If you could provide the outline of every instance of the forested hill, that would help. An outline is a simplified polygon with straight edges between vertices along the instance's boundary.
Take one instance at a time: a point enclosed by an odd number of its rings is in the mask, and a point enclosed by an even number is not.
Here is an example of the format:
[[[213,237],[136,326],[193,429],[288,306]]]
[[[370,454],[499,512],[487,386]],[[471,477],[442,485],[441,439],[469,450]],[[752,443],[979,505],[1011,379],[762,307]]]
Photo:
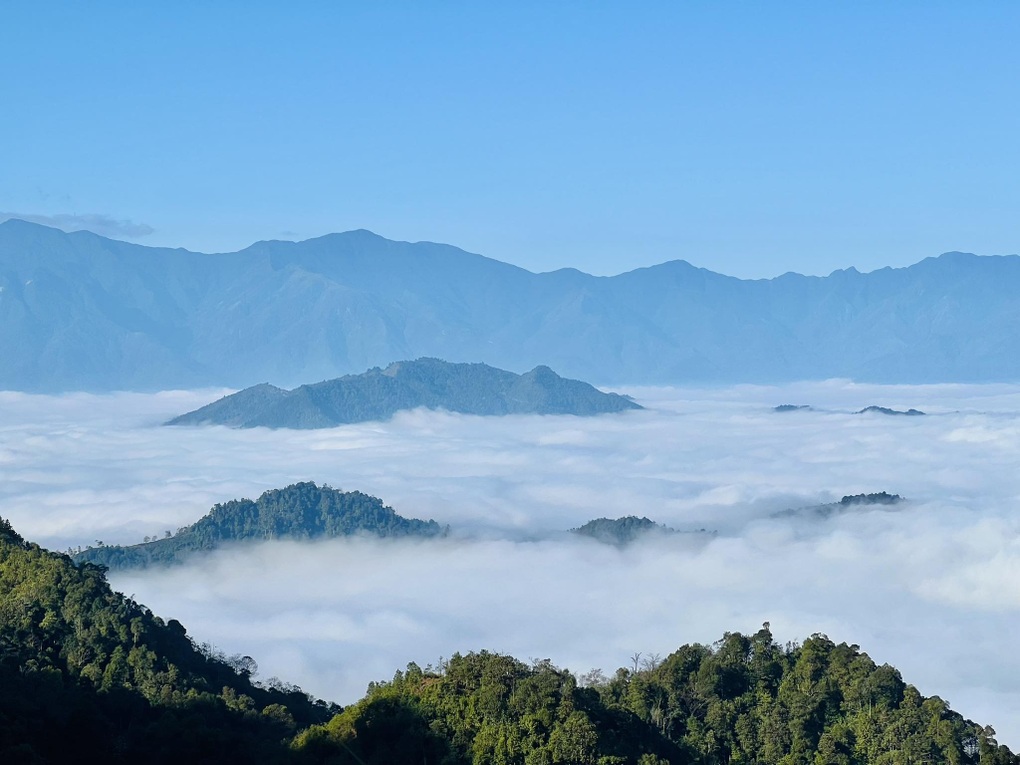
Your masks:
[[[628,397],[600,391],[586,382],[562,378],[547,367],[540,366],[522,375],[478,363],[449,363],[438,359],[422,358],[414,361],[395,362],[384,369],[374,368],[364,373],[301,386],[289,392],[264,383],[232,394],[199,409],[172,419],[167,425],[223,424],[235,427],[320,428],[358,422],[387,419],[399,411],[423,407],[473,415],[556,414],[587,416],[642,408]]]
[[[729,634],[713,646],[685,645],[665,658],[634,656],[632,665],[607,677],[595,670],[580,678],[546,660],[526,662],[487,652],[458,655],[425,670],[411,663],[391,681],[372,684],[366,697],[345,709],[332,708],[279,681],[253,684],[254,660],[248,657],[227,658],[195,645],[179,622],[166,622],[109,587],[100,568],[28,544],[0,518],[0,762],[46,764],[89,761],[115,763],[291,763],[298,765],[899,765],[933,763],[964,765],[1020,765],[1020,759],[994,740],[994,731],[963,718],[938,697],[924,697],[889,665],[878,665],[856,647],[815,635],[800,645],[777,645],[767,626],[753,635]]]
[[[126,568],[178,562],[197,551],[212,550],[227,543],[247,540],[328,538],[362,533],[383,537],[435,537],[445,532],[435,521],[403,518],[377,498],[357,491],[347,492],[309,482],[264,492],[257,500],[239,499],[216,505],[196,523],[178,530],[176,534],[130,546],[107,545],[87,548],[74,554],[75,561],[99,564],[112,568]]]
[[[793,508],[773,513],[773,517],[811,517],[823,519],[849,512],[865,512],[871,510],[888,508],[904,503],[905,499],[898,494],[893,494],[883,491],[872,493],[865,493],[853,495],[845,495],[837,502],[798,508]]]
[[[579,527],[569,530],[574,534],[591,538],[604,543],[618,545],[625,545],[647,536],[654,535],[666,536],[680,533],[676,529],[654,522],[646,517],[626,516],[618,519],[599,518],[591,520]]]
[[[301,242],[262,241],[240,252],[213,255],[130,244],[83,232],[71,233],[10,219],[0,225],[0,388],[40,392],[134,390],[214,386],[241,388],[266,380],[289,387],[420,356],[477,361],[523,371],[545,363],[564,375],[605,384],[769,383],[805,379],[843,378],[890,383],[1013,381],[1020,379],[1020,338],[1016,297],[1020,289],[1020,258],[948,253],[910,266],[860,273],[851,267],[820,278],[790,273],[771,279],[741,280],[676,260],[610,277],[592,276],[573,269],[537,274],[447,245],[391,241],[364,230],[333,234]]]
[[[256,665],[250,657],[223,657],[213,649],[195,646],[180,623],[172,619],[166,622],[109,587],[100,568],[87,564],[77,566],[65,555],[51,553],[25,541],[0,517],[0,764],[87,762],[122,763],[283,763],[292,757],[282,742],[307,725],[327,720],[336,709],[312,700],[293,686],[258,687],[250,679]]]
[[[326,753],[330,745],[344,747],[349,756],[336,762],[376,765],[427,763],[506,765],[554,764],[597,765],[915,765],[926,763],[966,765],[1016,765],[1020,759],[994,740],[994,731],[963,718],[938,697],[925,698],[892,667],[877,664],[855,645],[835,644],[823,635],[813,635],[801,645],[778,646],[767,626],[753,635],[727,634],[715,646],[685,645],[665,658],[634,656],[634,664],[607,678],[596,670],[579,679],[545,660],[525,664],[513,658],[484,652],[460,656],[424,670],[413,664],[391,681],[371,686],[368,696],[327,723],[299,734],[294,745],[299,752]]]

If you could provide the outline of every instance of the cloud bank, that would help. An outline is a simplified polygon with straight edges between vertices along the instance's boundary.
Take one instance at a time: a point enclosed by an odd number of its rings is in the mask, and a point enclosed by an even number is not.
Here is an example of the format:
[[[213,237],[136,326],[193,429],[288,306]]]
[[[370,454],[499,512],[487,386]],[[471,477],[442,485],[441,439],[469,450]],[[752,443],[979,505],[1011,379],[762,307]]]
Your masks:
[[[196,640],[257,657],[263,677],[275,675],[342,704],[359,697],[369,680],[386,678],[412,660],[424,665],[458,650],[489,649],[553,661],[581,672],[596,666],[610,672],[636,651],[666,654],[685,641],[711,642],[728,630],[753,631],[768,619],[778,640],[795,640],[817,631],[861,645],[876,661],[894,663],[925,694],[939,694],[964,714],[996,728],[1003,743],[1020,747],[1020,662],[1009,638],[1020,624],[1020,473],[1020,387],[1016,386],[866,386],[834,381],[777,388],[750,386],[715,390],[657,389],[630,391],[650,410],[600,418],[544,417],[477,418],[418,410],[390,420],[315,432],[156,427],[160,421],[217,398],[221,391],[50,397],[0,392],[0,510],[26,537],[57,548],[93,541],[128,542],[194,521],[214,503],[307,479],[378,495],[403,515],[434,518],[474,536],[431,542],[344,539],[310,543],[278,542],[221,551],[174,570],[116,574],[112,583],[165,617],[181,619]],[[553,533],[598,516],[644,515],[681,529],[716,528],[717,537],[652,540],[621,550]],[[800,517],[771,518],[774,511],[840,499],[840,495],[884,490],[908,496],[908,505],[849,513],[824,521]],[[926,410],[931,416],[910,418],[850,414],[870,404]],[[811,404],[817,410],[777,414],[770,408],[779,403]]]

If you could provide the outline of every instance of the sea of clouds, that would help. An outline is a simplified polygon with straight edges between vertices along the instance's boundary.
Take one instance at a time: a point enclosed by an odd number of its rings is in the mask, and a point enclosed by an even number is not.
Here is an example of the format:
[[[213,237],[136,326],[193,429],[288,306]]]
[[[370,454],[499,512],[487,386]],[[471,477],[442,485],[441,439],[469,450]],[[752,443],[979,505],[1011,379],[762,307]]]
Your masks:
[[[815,632],[859,645],[879,663],[892,663],[926,695],[940,695],[962,714],[995,727],[1002,742],[1020,749],[1020,654],[1013,645],[1020,610],[1020,386],[874,386],[831,381],[771,387],[628,390],[649,410],[591,418],[525,416],[484,418],[425,411],[402,413],[390,421],[312,431],[163,427],[159,423],[217,398],[223,391],[47,396],[0,392],[0,511],[25,537],[57,550],[96,542],[134,542],[194,522],[214,504],[306,479],[377,495],[403,515],[450,523],[454,533],[441,541],[396,541],[356,538],[303,543],[275,542],[219,551],[178,568],[112,573],[112,584],[164,616],[182,621],[196,641],[257,658],[261,677],[278,676],[324,698],[346,704],[411,660],[424,666],[444,656],[483,648],[553,662],[580,672],[599,666],[609,674],[636,652],[665,655],[684,642],[712,643],[728,631],[753,632],[768,620],[778,641],[800,640]],[[719,533],[652,539],[621,549],[560,533],[594,517],[645,516],[682,530],[708,529]],[[773,517],[777,511],[835,501],[847,493],[898,492],[910,501],[894,507],[862,508],[823,520],[807,514]],[[852,413],[871,404],[927,411],[925,418]],[[810,404],[814,410],[777,414],[771,408],[780,403]]]

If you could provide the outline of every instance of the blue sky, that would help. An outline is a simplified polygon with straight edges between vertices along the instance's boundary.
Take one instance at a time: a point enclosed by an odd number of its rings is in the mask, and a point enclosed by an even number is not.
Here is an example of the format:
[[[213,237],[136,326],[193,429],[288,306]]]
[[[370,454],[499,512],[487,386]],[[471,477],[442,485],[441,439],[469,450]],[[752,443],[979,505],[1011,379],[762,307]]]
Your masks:
[[[538,271],[568,266],[603,275],[676,258],[744,278],[904,265],[953,249],[1001,255],[1020,251],[1020,3],[328,3],[26,3],[5,2],[0,46],[0,212],[88,226],[146,243],[210,251],[239,249],[261,238],[303,238],[363,227],[394,239],[443,241]]]

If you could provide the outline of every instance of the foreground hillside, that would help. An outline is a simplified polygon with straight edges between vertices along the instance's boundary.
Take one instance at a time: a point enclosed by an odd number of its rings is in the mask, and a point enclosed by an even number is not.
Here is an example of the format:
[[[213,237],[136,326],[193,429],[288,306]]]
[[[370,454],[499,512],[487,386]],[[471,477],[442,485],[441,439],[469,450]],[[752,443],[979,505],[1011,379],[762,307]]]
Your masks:
[[[403,518],[377,498],[357,491],[347,492],[309,482],[303,482],[280,489],[266,491],[257,500],[241,499],[215,505],[209,512],[195,523],[165,537],[130,546],[104,545],[79,551],[72,556],[76,562],[97,564],[112,568],[128,568],[180,562],[197,552],[213,550],[228,543],[274,539],[313,539],[366,534],[382,537],[435,537],[445,532],[435,521]]]
[[[302,386],[290,391],[262,384],[232,394],[199,409],[172,419],[167,425],[221,424],[234,427],[323,428],[352,423],[387,419],[399,411],[423,407],[473,415],[548,414],[587,416],[642,408],[628,397],[600,391],[584,382],[562,378],[547,367],[540,366],[522,375],[478,363],[450,363],[437,359],[422,358],[414,361],[396,362],[383,369],[375,368],[364,373]]]
[[[788,274],[769,280],[739,280],[676,261],[611,277],[595,277],[570,269],[540,275],[445,245],[389,241],[362,230],[300,242],[260,242],[240,252],[212,255],[147,247],[10,220],[0,225],[0,388],[33,391],[157,389],[216,385],[242,388],[265,380],[288,387],[420,356],[483,362],[521,371],[546,363],[561,374],[598,383],[772,382],[839,377],[876,382],[1006,381],[1020,379],[1020,304],[1020,258],[951,253],[907,267],[862,274],[850,268],[822,278]]]
[[[422,669],[412,664],[390,682],[373,685],[365,698],[325,724],[299,734],[294,744],[297,751],[319,753],[339,743],[350,756],[336,761],[377,765],[400,762],[485,763],[494,765],[564,763],[579,765],[751,764],[762,765],[905,765],[925,763],[1019,763],[1020,759],[994,741],[994,731],[965,720],[938,697],[925,698],[889,665],[878,666],[856,646],[835,643],[818,634],[799,645],[777,646],[767,626],[753,635],[727,634],[714,646],[686,645],[664,658],[635,656],[632,668],[618,670],[610,679],[594,671],[581,680],[545,660],[525,664],[513,658],[485,652],[453,657],[439,667]]]
[[[211,648],[197,646],[177,620],[165,621],[109,587],[100,568],[87,564],[75,566],[67,556],[51,553],[25,541],[0,518],[0,763],[140,762],[151,763],[211,763],[288,762],[291,756],[282,741],[313,722],[325,721],[333,710],[322,702],[313,703],[301,690],[280,684],[274,688],[254,686],[251,675],[256,666],[250,657],[224,657]]]
[[[857,648],[815,634],[801,645],[776,645],[767,626],[753,635],[727,634],[714,646],[686,645],[664,658],[634,656],[632,666],[607,677],[595,670],[580,679],[544,660],[529,663],[487,652],[458,655],[425,670],[412,664],[390,681],[371,685],[365,698],[345,709],[332,708],[277,680],[263,687],[251,680],[256,667],[250,657],[222,657],[214,649],[197,647],[180,623],[160,619],[142,606],[110,589],[99,566],[81,564],[27,542],[0,518],[0,762],[292,763],[312,765],[664,765],[750,763],[765,765],[879,765],[921,763],[1016,765],[1020,759],[994,741],[994,731],[964,719],[938,697],[925,698],[889,665],[879,666]]]

